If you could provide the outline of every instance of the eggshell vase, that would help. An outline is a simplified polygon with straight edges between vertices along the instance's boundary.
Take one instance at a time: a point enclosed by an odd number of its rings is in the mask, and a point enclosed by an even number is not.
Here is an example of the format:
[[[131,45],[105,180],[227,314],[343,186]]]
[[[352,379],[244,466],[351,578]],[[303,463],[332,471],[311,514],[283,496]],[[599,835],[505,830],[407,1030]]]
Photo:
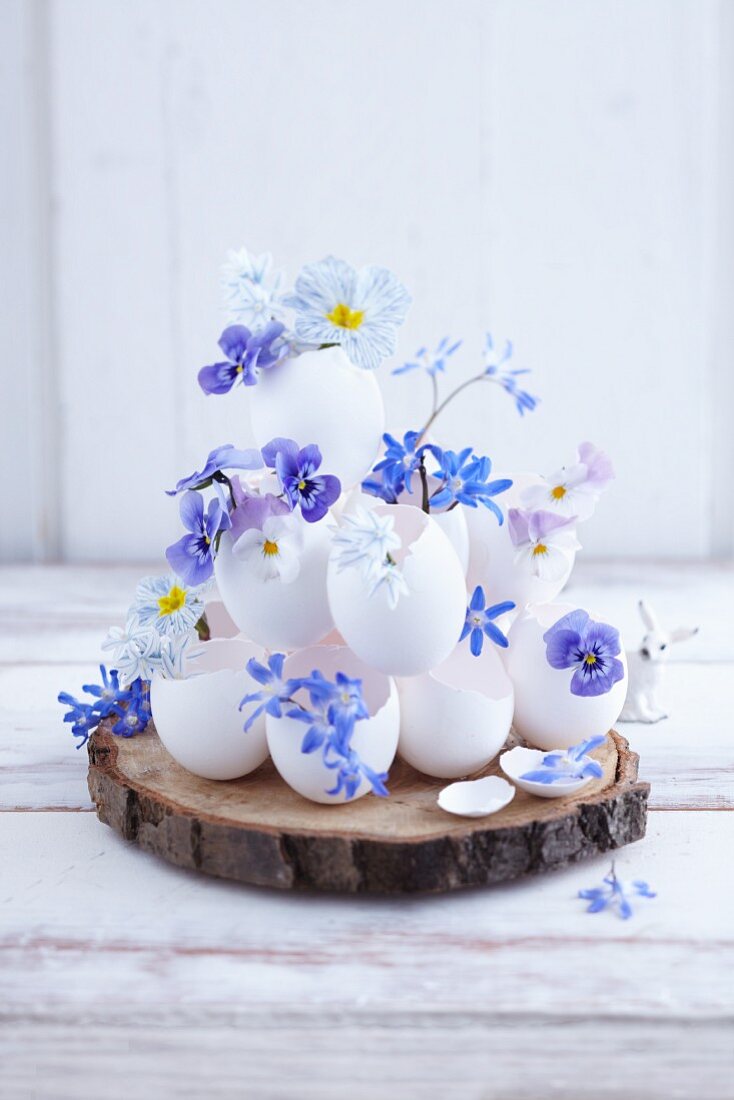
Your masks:
[[[623,679],[614,684],[610,691],[598,696],[578,696],[571,693],[570,684],[574,669],[555,669],[548,663],[543,635],[559,619],[575,609],[573,605],[556,603],[529,607],[514,623],[508,635],[509,644],[505,664],[515,689],[514,728],[531,746],[548,751],[570,747],[587,738],[607,732],[618,718],[624,704],[627,682],[627,666],[624,650],[617,656],[626,670]],[[590,610],[590,618],[600,621]]]
[[[317,668],[332,681],[338,671],[362,679],[363,695],[371,717],[356,722],[351,744],[363,761],[377,773],[387,772],[394,759],[398,742],[400,713],[396,684],[390,678],[368,667],[347,648],[336,646],[319,646],[300,651],[286,660],[283,672],[284,678],[305,676]],[[301,745],[308,727],[303,723],[284,715],[280,718],[267,716],[267,742],[275,766],[285,782],[305,798],[322,804],[337,805],[347,801],[343,789],[337,796],[325,793],[335,786],[337,771],[326,766],[321,749],[308,754],[301,753]],[[371,785],[364,778],[350,802],[371,792]]]
[[[592,782],[593,777],[561,781],[546,784],[522,779],[523,774],[539,769],[547,750],[532,749],[518,746],[500,757],[500,766],[509,779],[520,789],[535,796],[543,798],[557,798],[573,794]]]
[[[309,352],[282,362],[271,370],[261,372],[257,386],[251,388],[249,405],[253,435],[260,448],[275,437],[292,437],[301,447],[315,442],[323,453],[321,472],[339,476],[344,491],[360,482],[373,465],[379,450],[385,422],[384,406],[379,386],[372,372],[355,367],[339,347]]]
[[[243,634],[270,650],[291,650],[312,644],[325,636],[333,627],[326,586],[327,563],[331,544],[328,517],[317,523],[302,525],[304,540],[299,575],[287,585],[278,578],[262,580],[246,561],[241,561],[234,555],[232,537],[226,532],[222,537],[215,563],[215,575],[220,594],[228,612]]]
[[[527,567],[516,564],[517,548],[512,544],[507,517],[510,508],[521,507],[520,495],[524,489],[542,481],[539,475],[526,473],[514,474],[492,474],[493,478],[508,477],[513,481],[512,487],[495,499],[505,515],[504,523],[500,526],[492,512],[483,507],[464,509],[470,545],[467,585],[470,591],[481,584],[489,601],[513,600],[520,609],[527,604],[547,602],[555,599],[568,581],[575,561],[575,550],[563,551],[567,559],[567,570],[558,580],[548,581],[534,576]]]
[[[488,640],[480,657],[473,657],[466,641],[456,647],[448,659],[436,669],[424,675],[398,680],[401,708],[400,755],[416,769],[430,776],[452,778],[469,775],[483,767],[495,757],[505,743],[512,721],[514,701],[513,686],[498,655]]]
[[[186,679],[166,679],[156,674],[151,683],[150,695],[153,720],[160,739],[173,758],[188,771],[207,779],[230,780],[250,773],[262,764],[268,755],[264,716],[259,717],[248,732],[244,732],[244,719],[239,710],[240,701],[255,685],[245,668],[251,657],[262,662],[264,655],[262,648],[250,642],[238,639],[212,640],[203,645],[201,655],[188,662]]]
[[[336,557],[330,559],[328,571],[328,597],[335,625],[351,649],[367,664],[389,675],[412,676],[426,672],[446,659],[454,648],[464,622],[466,607],[465,580],[459,559],[447,537],[434,520],[419,509],[403,505],[380,505],[374,510],[394,518],[396,531],[402,539],[402,548],[393,553],[409,587],[409,594],[401,594],[396,607],[389,607],[386,591],[382,588],[370,595],[370,585],[359,567],[338,568]]]

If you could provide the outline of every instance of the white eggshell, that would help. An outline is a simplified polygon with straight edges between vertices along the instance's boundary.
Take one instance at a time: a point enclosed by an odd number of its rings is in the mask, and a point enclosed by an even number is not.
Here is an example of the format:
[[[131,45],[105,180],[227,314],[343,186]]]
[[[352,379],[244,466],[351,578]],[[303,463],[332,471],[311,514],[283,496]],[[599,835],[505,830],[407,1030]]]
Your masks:
[[[323,456],[321,472],[338,476],[345,491],[360,482],[373,465],[379,450],[385,421],[384,405],[378,383],[373,373],[353,366],[339,347],[309,352],[282,362],[272,369],[261,372],[258,383],[250,392],[250,414],[253,433],[258,446],[262,447],[274,437],[291,437],[302,447],[308,444],[317,444]]]
[[[270,650],[291,650],[314,643],[325,636],[333,627],[326,586],[327,565],[331,542],[328,528],[330,520],[326,517],[317,523],[302,525],[304,541],[299,575],[292,582],[285,584],[278,578],[262,580],[247,563],[238,559],[233,553],[231,536],[226,531],[222,537],[215,563],[215,575],[220,593],[227,610],[243,634]]]
[[[396,607],[390,608],[384,587],[370,595],[370,586],[358,567],[338,569],[334,556],[330,559],[328,573],[328,594],[334,623],[352,650],[368,664],[390,675],[413,676],[434,668],[447,658],[456,645],[465,619],[466,593],[463,572],[457,555],[447,537],[434,520],[419,509],[403,505],[379,505],[374,511],[394,517],[396,531],[402,539],[402,547],[394,553],[410,590],[409,594],[401,594]]]
[[[423,675],[398,680],[401,710],[400,755],[419,771],[431,776],[453,778],[468,775],[480,769],[495,757],[505,743],[512,722],[514,695],[512,684],[498,655],[488,640],[480,657],[473,657],[466,641],[456,647],[447,660],[436,669]]]
[[[229,614],[221,599],[213,599],[205,603],[204,610],[212,639],[233,638],[239,633],[238,628]]]
[[[445,811],[456,815],[474,818],[483,817],[501,810],[514,798],[515,788],[505,780],[497,776],[488,776],[476,780],[454,783],[442,789],[437,800],[440,807]]]
[[[563,616],[576,609],[573,605],[556,603],[531,606],[515,621],[508,635],[509,647],[504,662],[515,689],[514,729],[531,745],[547,751],[570,747],[587,738],[605,733],[614,725],[623,707],[627,688],[627,664],[623,649],[618,657],[625,669],[625,676],[605,694],[591,697],[576,696],[570,692],[570,683],[574,669],[553,669],[547,660],[543,634]],[[586,608],[593,621],[605,621]]]
[[[470,547],[467,583],[470,592],[478,585],[482,586],[488,600],[493,603],[512,599],[520,609],[529,603],[540,603],[555,599],[567,582],[573,568],[576,550],[563,551],[567,561],[567,570],[560,579],[553,581],[542,580],[532,574],[526,566],[516,565],[515,558],[517,550],[511,540],[507,515],[510,508],[521,507],[520,495],[524,489],[543,480],[536,474],[501,474],[493,472],[492,479],[509,477],[513,482],[512,487],[494,499],[506,517],[501,527],[492,511],[481,506],[475,509],[464,509]]]
[[[545,784],[521,779],[522,775],[540,767],[547,750],[532,749],[519,746],[500,756],[500,767],[517,787],[530,794],[545,798],[555,798],[572,794],[586,786],[592,781],[592,777]]]
[[[187,662],[185,679],[166,679],[158,675],[152,679],[150,693],[152,713],[157,732],[166,749],[180,765],[193,774],[212,780],[230,780],[250,773],[262,764],[268,755],[264,716],[259,717],[248,732],[244,732],[244,718],[238,707],[242,699],[253,687],[253,682],[245,668],[250,657],[262,661],[264,656],[262,648],[248,641],[237,639],[207,641],[201,648],[201,654]]]
[[[364,664],[347,648],[336,646],[319,646],[302,650],[286,659],[283,672],[284,678],[305,676],[317,668],[332,681],[338,671],[363,680],[363,694],[371,717],[356,722],[351,744],[364,762],[378,773],[387,772],[394,759],[398,741],[400,718],[398,695],[394,681]],[[325,765],[320,749],[308,754],[301,753],[301,745],[308,727],[302,723],[285,716],[278,718],[267,716],[267,742],[274,764],[285,782],[305,798],[324,804],[337,805],[346,801],[345,791],[330,796],[325,792],[335,786],[336,772]],[[353,798],[360,798],[371,791],[369,783],[363,779]]]
[[[447,536],[458,556],[464,574],[468,569],[470,549],[468,528],[465,513],[468,509],[460,506],[447,511],[441,512],[431,512],[431,516]],[[356,488],[345,499],[341,511],[349,515],[357,506],[372,509],[382,505],[380,499]],[[421,508],[421,492],[420,479],[415,477],[413,483],[413,493],[403,492],[399,498],[399,504]],[[434,488],[437,484],[435,479],[430,479]]]

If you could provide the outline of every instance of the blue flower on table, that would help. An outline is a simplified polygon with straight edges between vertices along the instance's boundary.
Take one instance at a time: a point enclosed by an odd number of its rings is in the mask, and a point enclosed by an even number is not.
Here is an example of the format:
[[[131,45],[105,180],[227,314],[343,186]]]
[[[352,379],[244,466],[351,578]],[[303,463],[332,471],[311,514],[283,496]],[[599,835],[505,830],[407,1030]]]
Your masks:
[[[392,375],[401,375],[417,369],[423,370],[430,376],[434,377],[439,373],[445,373],[446,362],[459,348],[462,344],[462,340],[452,342],[448,336],[441,340],[434,351],[430,351],[425,347],[420,348],[413,360],[407,362],[401,366],[392,370]]]
[[[168,495],[173,496],[191,489],[201,489],[210,485],[215,478],[226,470],[240,469],[247,470],[254,470],[261,469],[263,464],[260,451],[256,449],[239,450],[231,444],[225,444],[213,449],[210,453],[201,471],[197,471],[179,481],[174,489],[166,491]]]
[[[251,255],[245,247],[238,251],[230,250],[227,255],[227,262],[223,265],[221,283],[229,313],[244,324],[255,330],[261,328],[274,318],[279,317],[283,312],[281,289],[283,278],[281,271],[272,271],[272,256],[269,252],[259,256]]]
[[[312,444],[300,449],[295,441],[285,438],[275,438],[263,448],[261,454],[266,466],[276,471],[284,492],[293,509],[299,507],[305,522],[313,523],[322,519],[341,494],[341,482],[335,475],[317,473],[322,463],[322,454],[316,445]]]
[[[82,690],[97,699],[94,708],[99,719],[107,717],[119,702],[128,698],[129,690],[120,686],[119,679],[119,673],[117,669],[112,669],[109,673],[102,663],[100,666],[101,684],[84,684]]]
[[[629,884],[624,883],[618,879],[613,864],[610,872],[604,879],[601,886],[578,891],[578,897],[588,901],[587,912],[592,913],[600,912],[606,909],[616,912],[621,919],[628,920],[633,914],[633,910],[630,897],[656,898],[656,894],[644,880],[634,880]]]
[[[246,733],[260,714],[265,713],[279,719],[283,713],[283,704],[293,701],[292,697],[302,684],[298,679],[283,680],[283,667],[286,656],[282,653],[274,653],[268,659],[267,667],[253,658],[249,660],[246,667],[249,674],[261,686],[261,690],[245,695],[240,704],[240,709],[249,704],[257,701],[260,705],[249,715],[244,727]]]
[[[288,343],[282,339],[285,328],[281,322],[272,321],[262,330],[255,332],[243,325],[231,325],[224,330],[218,343],[227,360],[202,367],[197,375],[200,388],[207,394],[223,394],[229,392],[237,382],[249,387],[258,383],[257,371],[270,369],[291,353]]]
[[[519,376],[530,373],[529,368],[512,370],[505,368],[504,364],[512,357],[513,349],[512,343],[508,339],[501,349],[495,348],[495,344],[491,334],[487,333],[485,339],[485,366],[484,375],[490,380],[501,386],[513,399],[518,413],[522,416],[525,412],[534,410],[539,402],[538,398],[533,396],[519,386],[517,380]]]
[[[99,723],[100,718],[93,705],[77,700],[67,692],[60,692],[58,696],[59,703],[69,708],[62,721],[72,724],[71,731],[74,737],[79,739],[76,749],[80,749],[87,743],[90,735]]]
[[[484,592],[482,586],[476,586],[467,610],[465,623],[459,641],[463,641],[469,635],[471,652],[475,657],[481,654],[485,635],[501,648],[507,648],[508,641],[505,635],[492,620],[514,609],[516,605],[511,601],[506,601],[487,607]]]
[[[569,613],[557,621],[543,636],[548,664],[555,669],[575,668],[570,684],[571,693],[581,697],[597,696],[609,692],[615,684],[624,678],[624,665],[617,658],[621,651],[619,633],[613,626],[592,621],[587,612],[580,609]]]
[[[548,785],[589,778],[602,778],[603,768],[599,762],[587,755],[606,741],[606,735],[597,735],[569,748],[563,752],[555,751],[544,755],[538,768],[522,775],[521,779]]]
[[[443,485],[431,496],[430,505],[432,510],[441,510],[450,509],[460,503],[475,508],[480,504],[490,509],[496,516],[500,525],[504,522],[504,514],[492,498],[512,487],[512,481],[508,479],[488,480],[491,472],[491,462],[489,458],[474,456],[472,448],[468,447],[459,452],[449,451],[440,452],[440,468],[437,476],[442,479]]]
[[[219,535],[231,526],[230,516],[218,496],[212,498],[205,513],[203,498],[199,492],[188,491],[181,498],[180,513],[183,524],[188,533],[166,550],[166,557],[171,568],[186,584],[197,585],[204,583],[212,575],[214,559]]]
[[[283,300],[296,311],[295,334],[310,345],[340,345],[354,365],[366,369],[376,369],[382,360],[394,352],[398,329],[404,320],[411,299],[405,288],[390,271],[382,267],[368,266],[358,272],[348,264],[331,256],[322,261],[305,265],[295,283],[294,293]]]

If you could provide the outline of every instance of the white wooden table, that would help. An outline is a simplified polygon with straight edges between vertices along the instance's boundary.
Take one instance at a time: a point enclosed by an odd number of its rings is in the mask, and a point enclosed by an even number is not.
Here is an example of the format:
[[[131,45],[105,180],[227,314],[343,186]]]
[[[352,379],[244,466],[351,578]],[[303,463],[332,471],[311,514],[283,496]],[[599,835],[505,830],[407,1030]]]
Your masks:
[[[669,672],[669,720],[653,727],[622,727],[641,757],[641,776],[652,782],[648,837],[616,855],[620,874],[648,879],[660,896],[641,903],[631,921],[586,913],[575,892],[600,882],[611,861],[601,858],[555,874],[496,889],[405,900],[298,896],[236,886],[176,869],[130,846],[95,819],[86,788],[86,752],[77,752],[55,699],[60,688],[75,692],[94,675],[106,626],[123,616],[141,567],[5,568],[0,574],[0,1090],[3,1098],[241,1097],[278,1100],[381,1096],[475,1100],[701,1097],[710,1100],[734,1097],[734,733],[729,696],[734,686],[734,572],[723,566],[580,563],[570,590],[574,599],[620,625],[628,643],[637,643],[636,599],[644,594],[668,623],[699,621],[700,636],[673,652]]]

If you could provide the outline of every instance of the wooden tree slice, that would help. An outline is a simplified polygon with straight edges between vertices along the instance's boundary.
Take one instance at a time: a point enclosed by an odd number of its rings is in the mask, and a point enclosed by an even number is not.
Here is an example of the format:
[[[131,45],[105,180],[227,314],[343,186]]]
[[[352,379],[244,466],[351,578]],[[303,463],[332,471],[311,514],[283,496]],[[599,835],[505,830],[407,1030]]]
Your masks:
[[[604,775],[573,797],[539,799],[518,790],[513,801],[501,811],[482,819],[462,819],[443,812],[436,803],[438,792],[448,782],[428,778],[398,759],[390,770],[390,797],[383,800],[371,795],[343,806],[324,806],[305,800],[285,784],[269,761],[251,775],[236,781],[218,782],[196,778],[173,761],[150,724],[146,732],[130,739],[114,737],[105,721],[89,741],[89,789],[100,819],[127,839],[177,865],[240,882],[288,889],[391,894],[426,891],[437,892],[500,882],[562,866],[634,841],[644,836],[649,785],[637,781],[638,757],[614,730],[594,756],[603,764]],[[496,760],[478,775],[499,773]]]

